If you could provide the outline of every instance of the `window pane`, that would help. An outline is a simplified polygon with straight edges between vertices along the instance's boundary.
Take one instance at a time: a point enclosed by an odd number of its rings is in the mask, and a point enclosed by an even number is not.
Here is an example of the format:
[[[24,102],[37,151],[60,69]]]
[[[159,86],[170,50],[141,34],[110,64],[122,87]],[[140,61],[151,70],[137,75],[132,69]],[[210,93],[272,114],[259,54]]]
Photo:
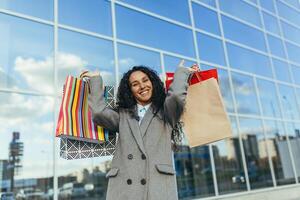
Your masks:
[[[191,57],[195,57],[192,31],[182,27],[175,25],[141,13],[117,5],[116,7],[117,33],[118,37],[122,39],[165,50],[181,54],[187,56]],[[148,28],[141,28],[146,27]]]
[[[229,60],[230,64],[231,67],[259,75],[270,77],[272,77],[272,72],[269,60],[266,56],[260,54],[237,46],[229,43],[227,43],[227,47]]]
[[[225,62],[223,45],[221,40],[213,38],[204,34],[199,33],[197,34],[198,42],[198,46],[200,59],[213,63],[214,63],[225,66]]]
[[[260,3],[261,7],[265,9],[274,13],[275,13],[275,9],[273,0],[260,0]]]
[[[289,138],[290,143],[293,159],[294,157],[294,160],[296,171],[298,178],[300,178],[300,124],[298,123],[292,123],[286,122],[288,134],[292,136],[290,137]]]
[[[273,186],[270,168],[268,160],[268,157],[266,152],[267,144],[264,138],[262,124],[260,120],[247,118],[243,118],[239,118],[243,146],[247,165],[248,173],[250,184],[251,189],[254,189]]]
[[[219,192],[220,194],[233,193],[231,192],[246,191],[246,184],[245,171],[244,173],[242,158],[241,153],[241,149],[237,132],[237,125],[235,117],[230,117],[231,125],[233,132],[233,137],[229,139],[223,140],[213,144],[214,150],[214,156],[216,172]]]
[[[296,84],[300,85],[300,78],[299,80],[300,74],[300,66],[298,66],[292,65],[291,68],[292,72],[292,76],[294,77],[295,84]]]
[[[295,183],[295,180],[292,167],[291,159],[288,148],[287,142],[287,138],[284,131],[282,122],[278,121],[269,120],[265,120],[266,131],[268,148],[269,148],[269,154],[273,163],[273,166],[277,185],[282,185]]]
[[[257,8],[243,1],[239,0],[235,0],[227,1],[221,0],[220,2],[219,0],[221,10],[230,14],[243,20],[253,24],[257,26],[261,27],[260,16]]]
[[[1,0],[0,3],[0,8],[1,8],[24,14],[29,15],[47,20],[53,21],[53,0],[42,0],[44,1],[36,0],[28,0],[24,1],[20,0]]]
[[[262,51],[266,51],[264,36],[262,32],[252,28],[244,24],[237,21],[224,16],[222,16],[223,25],[224,29],[224,33],[225,37],[229,39],[246,45],[257,49]]]
[[[273,64],[276,77],[278,80],[287,82],[291,82],[289,71],[289,67],[288,63],[275,59],[273,59]]]
[[[295,6],[293,7],[299,8],[299,4],[298,0],[283,0],[290,5]]]
[[[172,56],[164,55],[164,59],[165,69],[166,72],[175,72],[175,71],[179,64],[182,59],[183,58],[180,58]],[[188,67],[189,66],[191,66],[197,62],[193,61],[192,61],[184,59],[184,65]]]
[[[69,0],[60,0],[58,8],[59,8],[59,23],[93,32],[99,33],[107,35],[112,35],[111,18],[111,10],[109,1],[101,0],[91,0],[87,3],[86,1],[82,0],[75,0],[77,1]]]
[[[291,61],[296,62],[300,64],[300,47],[299,47],[288,42],[285,42],[286,44],[287,49],[289,58]]]
[[[134,47],[126,45],[120,44],[118,44],[119,66],[119,73],[120,79],[123,75],[123,73],[125,73],[134,66],[140,65],[144,65],[149,67],[153,69],[159,74],[163,73],[162,72],[161,70],[160,57],[159,53],[154,52]]]
[[[139,0],[120,0],[122,1],[135,6],[149,11],[169,18],[179,21],[186,24],[190,24],[190,20],[188,2],[187,0],[174,0],[170,1],[166,0],[159,1]],[[175,12],[169,12],[171,11],[177,11]]]
[[[296,28],[295,27],[288,24],[282,21],[281,20],[282,29],[284,36],[286,39],[294,42],[300,44],[300,36],[299,38],[300,33],[300,29]]]
[[[232,73],[232,79],[234,92],[236,100],[237,111],[242,114],[259,114],[259,112],[255,90],[253,80],[250,76],[243,75],[236,73]]]
[[[53,56],[53,28],[50,26],[37,23],[19,18],[9,16],[9,15],[0,14],[0,36],[1,40],[0,45],[0,87],[9,88],[20,89],[50,93],[54,92]]]
[[[198,4],[194,3],[192,4],[193,8],[193,12],[195,23],[196,28],[198,28],[211,33],[218,35],[220,35],[219,25],[217,13],[216,12],[204,7]]]
[[[296,102],[296,98],[292,87],[287,86],[279,84],[279,88],[280,96],[279,96],[281,99],[283,110],[283,114],[284,118],[288,119],[297,120],[300,118],[299,113],[300,112],[296,109],[300,107],[298,107]]]
[[[92,71],[99,70],[103,78],[105,84],[110,85],[115,85],[115,75],[114,60],[112,42],[106,40],[100,39],[82,34],[60,29],[58,35],[59,33],[59,46],[59,51],[57,59],[58,73],[58,85],[60,89],[63,85],[67,75],[79,76],[80,72],[86,69]],[[61,91],[61,89],[58,90]]]
[[[277,18],[276,18],[273,16],[264,12],[262,12],[264,21],[264,23],[266,31],[268,31],[275,34],[280,35],[280,32],[278,23]],[[268,0],[266,1],[263,2],[271,2]]]
[[[0,125],[0,144],[1,148],[0,155],[0,179],[2,191],[13,191],[17,194],[22,194],[23,192],[34,193],[40,198],[45,195],[47,198],[52,199],[53,191],[53,181],[54,169],[53,162],[54,148],[53,150],[54,135],[53,112],[54,102],[53,98],[22,95],[14,93],[0,93]]]
[[[279,16],[280,16],[297,25],[300,25],[300,17],[299,13],[295,10],[291,8],[285,4],[280,1],[277,1],[277,7]]]
[[[265,116],[277,118],[280,118],[280,109],[276,90],[275,85],[274,83],[269,81],[258,79],[257,80],[257,85],[260,96],[260,98],[263,114]]]
[[[215,194],[213,182],[212,171],[210,160],[209,148],[206,144],[205,146],[190,148],[187,146],[180,146],[179,151],[174,153],[174,159],[176,171],[177,186],[178,190],[178,195],[180,199],[184,199],[188,198],[189,199],[193,197],[201,197],[212,196]]]
[[[272,54],[279,57],[286,58],[285,56],[283,44],[281,39],[278,38],[267,34],[267,38],[271,53]]]

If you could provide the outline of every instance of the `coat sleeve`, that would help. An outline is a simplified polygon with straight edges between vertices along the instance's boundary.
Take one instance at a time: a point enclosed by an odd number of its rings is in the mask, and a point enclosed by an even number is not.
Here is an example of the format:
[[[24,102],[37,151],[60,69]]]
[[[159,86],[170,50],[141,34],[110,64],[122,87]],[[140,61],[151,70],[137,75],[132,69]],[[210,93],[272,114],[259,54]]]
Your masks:
[[[187,92],[188,84],[188,80],[191,73],[191,72],[188,68],[182,67],[178,67],[174,75],[174,79],[168,91],[167,96],[165,100],[164,106],[164,110],[165,116],[168,121],[171,125],[173,128],[175,125],[179,120],[183,111]]]
[[[92,114],[94,123],[98,125],[102,126],[112,131],[117,132],[119,131],[119,113],[116,111],[110,108],[106,107],[106,104],[104,96],[103,85],[103,81],[101,76],[90,77],[89,83],[90,89],[90,93],[88,97],[88,101]]]

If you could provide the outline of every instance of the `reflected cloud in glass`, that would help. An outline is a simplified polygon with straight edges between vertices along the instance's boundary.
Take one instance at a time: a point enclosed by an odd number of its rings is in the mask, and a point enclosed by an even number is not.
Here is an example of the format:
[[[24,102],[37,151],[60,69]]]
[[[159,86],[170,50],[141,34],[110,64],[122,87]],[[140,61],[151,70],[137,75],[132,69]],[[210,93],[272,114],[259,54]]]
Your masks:
[[[299,108],[297,105],[296,99],[293,88],[285,85],[279,84],[279,97],[281,98],[280,100],[282,104],[283,110],[283,117],[286,119],[290,119],[295,120],[300,119],[298,108]]]

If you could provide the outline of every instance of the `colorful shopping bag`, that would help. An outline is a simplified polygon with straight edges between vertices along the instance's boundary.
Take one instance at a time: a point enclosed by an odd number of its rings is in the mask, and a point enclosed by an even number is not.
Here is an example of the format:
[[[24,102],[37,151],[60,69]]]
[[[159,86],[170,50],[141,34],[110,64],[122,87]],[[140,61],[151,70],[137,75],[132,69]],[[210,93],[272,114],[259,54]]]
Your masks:
[[[208,79],[211,78],[216,78],[214,79],[218,80],[217,70],[215,69],[209,69],[211,70],[198,71],[192,74],[190,78],[189,79],[189,85],[192,85],[198,83],[199,81],[203,81]],[[173,81],[174,77],[174,73],[168,72],[166,74],[165,86],[166,84],[166,90],[168,90],[170,86]]]
[[[100,126],[95,125],[92,119],[92,115],[88,105],[88,94],[89,92],[88,87],[88,83],[85,81],[76,77],[68,76],[64,85],[64,89],[58,120],[56,131],[56,136],[58,137],[67,138],[97,143],[101,143],[105,142],[105,136],[108,140],[109,131]],[[110,91],[108,86],[103,94],[107,94],[107,91]],[[106,98],[107,102],[110,100]]]

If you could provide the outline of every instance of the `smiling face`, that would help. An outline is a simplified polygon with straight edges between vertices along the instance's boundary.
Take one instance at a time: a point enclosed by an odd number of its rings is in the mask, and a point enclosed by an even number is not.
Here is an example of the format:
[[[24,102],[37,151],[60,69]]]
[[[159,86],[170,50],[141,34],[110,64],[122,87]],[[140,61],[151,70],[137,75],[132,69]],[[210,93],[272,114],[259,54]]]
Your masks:
[[[143,106],[146,105],[151,102],[151,99],[153,90],[153,86],[151,81],[148,76],[148,75],[141,71],[135,71],[130,75],[129,80],[130,88],[133,95],[137,102],[138,103]]]

